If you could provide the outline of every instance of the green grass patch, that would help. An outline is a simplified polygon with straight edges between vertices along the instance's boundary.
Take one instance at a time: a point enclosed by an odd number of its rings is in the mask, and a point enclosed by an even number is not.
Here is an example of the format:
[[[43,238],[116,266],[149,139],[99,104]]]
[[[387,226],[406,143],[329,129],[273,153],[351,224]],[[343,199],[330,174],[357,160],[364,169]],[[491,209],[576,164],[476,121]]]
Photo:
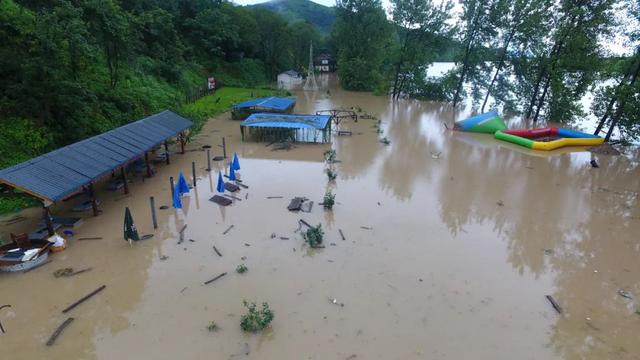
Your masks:
[[[0,196],[0,215],[4,215],[13,213],[29,207],[35,206],[39,204],[37,200],[33,198],[25,196],[15,197],[4,197]]]
[[[225,87],[218,90],[213,94],[205,96],[192,103],[185,104],[179,112],[184,116],[188,118],[194,122],[193,133],[198,133],[206,121],[210,118],[230,110],[232,105],[241,102],[254,98],[272,96],[290,96],[289,92],[281,90],[269,88],[247,88]]]

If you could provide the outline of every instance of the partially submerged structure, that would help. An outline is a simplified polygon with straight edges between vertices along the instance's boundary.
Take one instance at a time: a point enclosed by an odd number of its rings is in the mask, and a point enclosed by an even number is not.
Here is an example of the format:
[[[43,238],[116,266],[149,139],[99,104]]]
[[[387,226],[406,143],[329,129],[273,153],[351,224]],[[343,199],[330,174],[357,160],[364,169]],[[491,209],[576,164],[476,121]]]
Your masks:
[[[288,70],[277,75],[278,88],[288,89],[301,84],[303,80],[303,78],[301,74],[294,70]]]
[[[330,141],[331,123],[329,115],[310,115],[288,114],[257,113],[250,116],[240,124],[242,140],[265,141],[281,142],[285,141],[300,142],[311,142],[326,143]]]
[[[54,226],[49,209],[52,204],[69,198],[76,194],[86,191],[89,196],[93,215],[99,215],[98,202],[94,194],[93,184],[104,177],[113,175],[119,171],[123,182],[124,192],[128,193],[125,167],[137,160],[143,158],[146,164],[147,176],[152,176],[149,157],[150,152],[164,145],[167,165],[169,161],[168,140],[177,136],[184,154],[185,131],[192,126],[192,122],[170,111],[164,111],[159,113],[53,151],[0,171],[0,186],[8,187],[29,194],[42,202],[46,227],[49,236],[54,234]]]
[[[284,97],[266,97],[264,98],[257,98],[233,105],[231,112],[232,119],[237,120],[243,120],[255,113],[277,113],[282,114],[291,113],[295,105],[296,101],[294,98]]]

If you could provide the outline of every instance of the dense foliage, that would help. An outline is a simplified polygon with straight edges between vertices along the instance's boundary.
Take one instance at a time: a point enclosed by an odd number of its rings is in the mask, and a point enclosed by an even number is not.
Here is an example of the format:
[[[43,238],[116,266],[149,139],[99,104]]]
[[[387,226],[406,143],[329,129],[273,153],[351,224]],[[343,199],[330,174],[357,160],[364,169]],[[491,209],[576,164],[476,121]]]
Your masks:
[[[387,20],[379,0],[338,0],[336,10],[336,20],[332,35],[332,42],[338,55],[338,66],[341,84],[347,89],[389,91],[394,99],[407,96],[450,102],[456,107],[470,97],[481,113],[491,107],[523,115],[535,123],[540,120],[572,123],[590,113],[599,117],[601,123],[596,132],[604,131],[608,140],[616,128],[624,139],[640,138],[640,118],[637,114],[640,107],[640,0],[457,0],[459,11],[454,11],[449,1],[392,0]],[[454,54],[456,68],[441,78],[427,78],[426,71],[430,64],[445,57],[445,53]],[[616,41],[623,43],[616,46],[627,49],[626,56],[616,58],[610,45]],[[584,108],[583,100],[587,94],[596,92],[592,108]]]
[[[0,136],[1,167],[11,165],[56,147],[67,144],[165,109],[180,110],[188,95],[205,86],[207,76],[215,76],[227,86],[252,86],[271,84],[279,71],[295,66],[300,67],[308,63],[308,46],[312,40],[320,41],[318,31],[309,24],[290,24],[278,15],[270,11],[236,6],[224,1],[116,0],[1,0],[0,6],[0,121],[3,130]]]

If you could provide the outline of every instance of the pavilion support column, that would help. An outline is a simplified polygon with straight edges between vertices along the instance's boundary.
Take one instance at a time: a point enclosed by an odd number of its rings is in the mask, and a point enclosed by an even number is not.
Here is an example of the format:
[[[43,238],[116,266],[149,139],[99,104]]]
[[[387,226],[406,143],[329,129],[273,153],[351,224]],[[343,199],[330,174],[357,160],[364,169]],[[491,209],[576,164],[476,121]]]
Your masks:
[[[152,177],[153,174],[152,173],[149,158],[149,153],[147,152],[145,152],[145,161],[147,177],[149,178]]]
[[[90,183],[89,186],[89,194],[90,196],[93,213],[94,216],[98,216],[99,215],[99,211],[97,201],[95,195],[93,183]]]
[[[181,148],[181,154],[185,154],[185,137],[183,132],[181,132],[179,137]]]
[[[169,153],[168,142],[166,141],[165,140],[164,145],[166,157],[166,164],[169,165],[170,165],[170,157]]]
[[[124,195],[129,194],[129,190],[128,185],[125,168],[125,166],[122,166],[121,169],[121,177],[124,184]]]
[[[53,224],[51,217],[49,206],[43,203],[43,216],[48,233],[49,236],[53,236],[55,234]]]

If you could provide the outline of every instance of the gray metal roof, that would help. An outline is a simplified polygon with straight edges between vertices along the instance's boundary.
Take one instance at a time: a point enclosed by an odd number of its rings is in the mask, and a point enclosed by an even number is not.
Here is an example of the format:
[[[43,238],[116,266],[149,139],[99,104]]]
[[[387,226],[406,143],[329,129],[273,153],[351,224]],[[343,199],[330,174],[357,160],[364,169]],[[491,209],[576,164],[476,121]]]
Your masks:
[[[192,126],[192,122],[168,110],[61,148],[11,167],[0,170],[0,182],[29,193],[42,199],[54,202],[67,197],[92,181],[143,155],[147,151]]]

